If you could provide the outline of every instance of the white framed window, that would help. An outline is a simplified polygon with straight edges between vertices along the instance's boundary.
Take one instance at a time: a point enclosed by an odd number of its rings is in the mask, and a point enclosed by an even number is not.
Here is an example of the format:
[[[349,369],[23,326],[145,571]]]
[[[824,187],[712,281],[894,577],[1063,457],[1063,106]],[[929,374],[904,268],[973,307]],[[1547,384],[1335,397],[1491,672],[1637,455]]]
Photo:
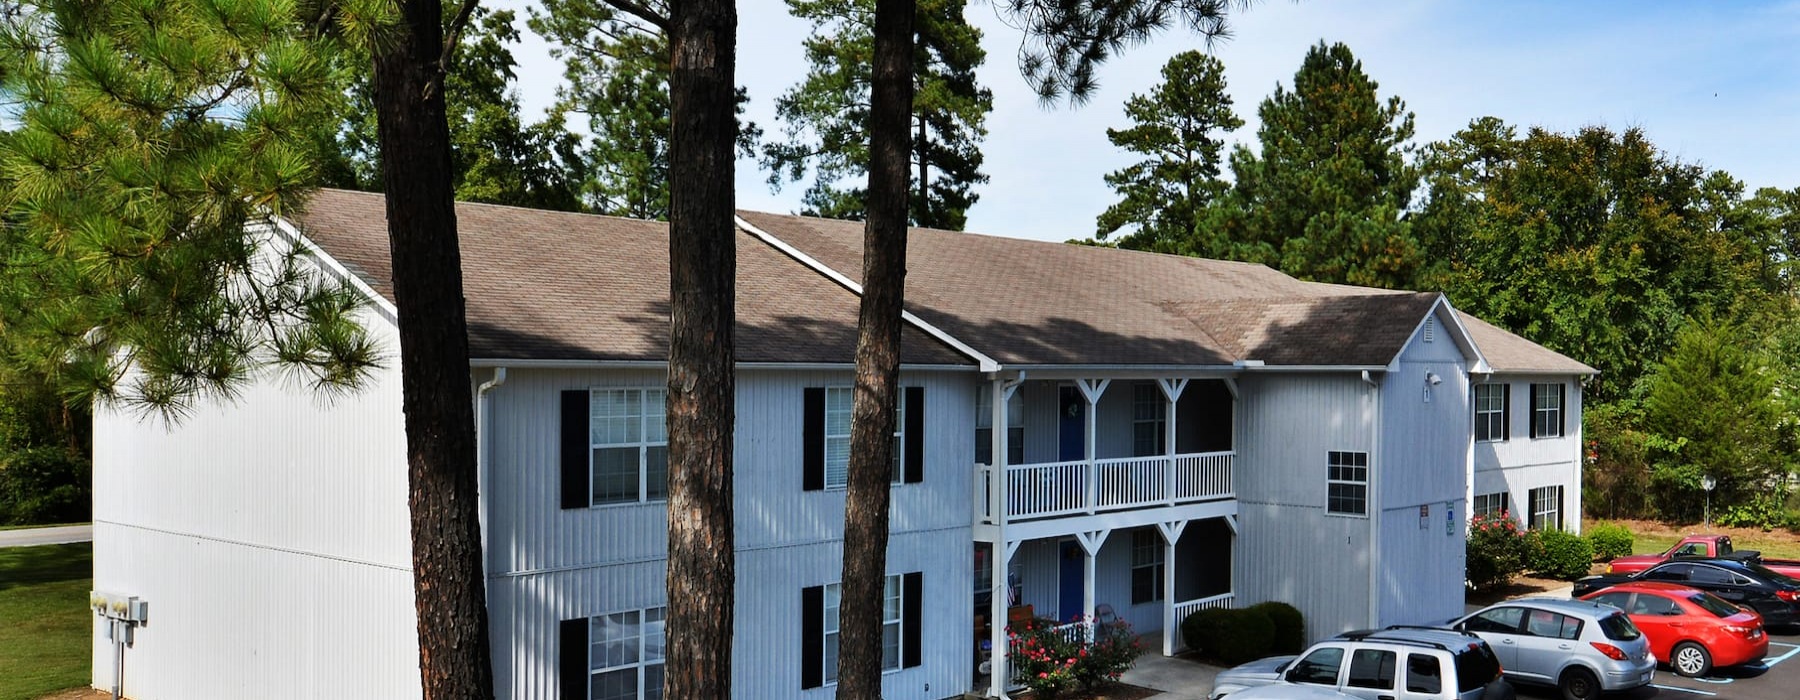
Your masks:
[[[646,502],[667,499],[667,439],[664,389],[595,389],[590,391],[590,410],[589,417],[591,493],[593,505]]]
[[[1531,508],[1528,525],[1529,529],[1562,529],[1562,524],[1560,508],[1561,494],[1561,486],[1549,486],[1529,490],[1529,497]]]
[[[1564,385],[1556,383],[1531,384],[1532,410],[1532,438],[1561,437],[1563,432],[1563,397]]]
[[[1165,596],[1164,583],[1164,547],[1160,534],[1153,529],[1140,529],[1133,532],[1131,556],[1131,597],[1133,605],[1163,600]]]
[[[993,465],[992,444],[993,412],[992,408],[993,400],[991,388],[985,386],[976,388],[976,427],[975,438],[976,460],[978,464]],[[1022,394],[1016,392],[1006,405],[1007,443],[1007,464],[1024,464],[1024,445],[1025,433]]]
[[[1492,384],[1485,383],[1474,385],[1474,425],[1475,441],[1480,442],[1505,441],[1508,437],[1506,414],[1508,384],[1502,383]]]
[[[1475,495],[1472,505],[1472,516],[1498,516],[1509,512],[1509,494],[1505,491],[1492,493]]]
[[[1327,494],[1327,512],[1332,514],[1355,515],[1367,515],[1368,465],[1368,452],[1330,451],[1328,455]]]
[[[900,575],[888,575],[884,581],[882,632],[882,667],[884,671],[898,670],[901,666],[902,619],[902,584]],[[837,682],[837,674],[840,631],[841,583],[835,583],[824,586],[823,670],[825,683],[830,684]]]
[[[854,389],[850,387],[826,387],[825,392],[825,430],[825,489],[846,489],[849,462],[854,398]],[[901,387],[895,387],[897,406],[893,448],[892,482],[901,483],[903,476],[906,415],[906,391]]]
[[[1156,384],[1134,384],[1133,405],[1133,456],[1164,455],[1164,448],[1166,425],[1166,401],[1160,389]]]
[[[658,607],[644,610],[632,610],[589,618],[589,690],[587,697],[593,700],[660,700],[663,696],[665,629],[665,608]]]

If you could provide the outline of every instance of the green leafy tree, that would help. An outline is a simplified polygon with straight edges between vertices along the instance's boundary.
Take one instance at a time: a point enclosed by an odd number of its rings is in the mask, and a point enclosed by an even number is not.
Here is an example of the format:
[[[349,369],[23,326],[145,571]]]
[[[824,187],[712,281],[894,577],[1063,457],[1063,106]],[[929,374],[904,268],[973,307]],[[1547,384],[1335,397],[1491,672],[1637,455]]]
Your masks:
[[[776,101],[777,117],[785,122],[785,140],[764,145],[763,165],[771,170],[769,184],[778,188],[784,180],[801,181],[811,171],[814,179],[802,198],[806,215],[859,220],[864,218],[867,189],[854,183],[869,167],[871,64],[875,0],[788,0],[793,15],[813,21],[813,33],[802,45],[812,68],[805,78]],[[985,120],[992,107],[992,92],[977,83],[975,72],[985,60],[980,31],[965,22],[963,0],[921,0],[916,7],[910,72],[915,83],[911,106],[909,221],[915,225],[952,230],[964,228],[967,210],[978,198],[971,186],[987,181],[978,144],[986,135]]]
[[[1120,247],[1217,258],[1229,255],[1229,242],[1208,236],[1217,229],[1199,227],[1206,209],[1230,187],[1220,176],[1224,140],[1214,132],[1230,132],[1244,124],[1232,110],[1232,100],[1225,92],[1224,66],[1219,60],[1194,50],[1175,55],[1162,69],[1163,82],[1146,95],[1132,95],[1125,104],[1125,113],[1134,126],[1123,130],[1107,129],[1108,138],[1114,146],[1149,158],[1105,176],[1105,181],[1123,198],[1097,218],[1097,236],[1102,239],[1129,230],[1117,240]]]
[[[1683,327],[1670,353],[1649,375],[1643,404],[1645,429],[1668,440],[1685,440],[1679,452],[1654,464],[1652,480],[1664,515],[1697,521],[1702,499],[1700,479],[1710,475],[1718,481],[1711,501],[1718,507],[1746,503],[1787,473],[1787,458],[1781,453],[1780,427],[1783,407],[1777,397],[1775,371],[1756,346],[1742,342],[1744,328],[1702,317]]]
[[[1307,280],[1395,288],[1411,287],[1427,263],[1409,223],[1402,218],[1420,178],[1408,160],[1414,120],[1399,97],[1378,98],[1378,84],[1367,75],[1346,45],[1321,43],[1310,49],[1295,76],[1292,91],[1280,86],[1259,106],[1261,154],[1240,145],[1230,159],[1236,182],[1234,196],[1227,202],[1224,231],[1234,242],[1227,257],[1270,264],[1291,275]]]
[[[1431,145],[1423,160],[1432,193],[1414,222],[1426,249],[1445,264],[1433,279],[1465,310],[1599,368],[1602,373],[1585,391],[1592,401],[1603,402],[1627,397],[1651,364],[1673,345],[1675,331],[1689,319],[1704,316],[1737,321],[1779,313],[1784,284],[1766,243],[1768,226],[1741,205],[1742,186],[1727,176],[1669,159],[1635,128],[1619,134],[1598,126],[1563,135],[1533,128],[1522,136],[1497,119],[1480,119],[1446,142]]]
[[[515,86],[517,65],[511,49],[520,41],[512,10],[490,11],[477,7],[471,11],[443,81],[446,110],[450,116],[453,177],[456,199],[555,210],[579,210],[582,205],[580,188],[587,177],[580,139],[564,128],[564,114],[555,110],[543,120],[529,125],[523,120]],[[320,182],[330,186],[376,191],[381,189],[378,129],[369,80],[370,60],[366,46],[352,44],[342,55],[336,70],[343,94],[337,132],[331,136],[337,150],[327,152]]]

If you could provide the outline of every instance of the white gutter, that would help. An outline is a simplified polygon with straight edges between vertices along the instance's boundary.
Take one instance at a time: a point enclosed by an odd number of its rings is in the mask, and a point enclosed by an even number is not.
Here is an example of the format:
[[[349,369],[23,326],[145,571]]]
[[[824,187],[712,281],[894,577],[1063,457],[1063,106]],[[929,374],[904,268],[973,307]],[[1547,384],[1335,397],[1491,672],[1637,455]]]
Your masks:
[[[665,369],[668,363],[664,360],[575,360],[539,359],[472,358],[469,363],[471,368],[508,367],[522,369]],[[738,369],[829,371],[854,369],[854,362],[829,363],[825,362],[755,362],[740,361],[733,364]],[[902,364],[901,369],[923,371],[979,371],[975,365]]]
[[[489,405],[489,392],[503,385],[507,379],[508,367],[496,367],[491,380],[478,385],[476,409],[477,413],[476,424],[478,485],[478,521],[481,533],[483,582],[484,588],[490,555],[489,542],[489,490],[491,461],[490,457],[492,432],[490,423],[492,410]]]
[[[863,292],[862,286],[854,282],[847,277],[771,234],[760,229],[741,217],[733,215],[738,227],[799,262],[860,296]],[[996,372],[1002,368],[998,362],[944,331],[924,321],[910,312],[902,310],[902,319],[922,331],[977,361],[981,372]]]
[[[1369,507],[1368,517],[1369,521],[1369,628],[1374,629],[1382,628],[1379,612],[1381,574],[1380,519],[1382,501],[1379,489],[1382,466],[1381,439],[1383,421],[1382,390],[1380,383],[1374,380],[1368,370],[1361,372],[1361,378],[1373,388],[1374,400],[1374,420],[1370,463],[1368,473],[1368,493],[1365,502]]]

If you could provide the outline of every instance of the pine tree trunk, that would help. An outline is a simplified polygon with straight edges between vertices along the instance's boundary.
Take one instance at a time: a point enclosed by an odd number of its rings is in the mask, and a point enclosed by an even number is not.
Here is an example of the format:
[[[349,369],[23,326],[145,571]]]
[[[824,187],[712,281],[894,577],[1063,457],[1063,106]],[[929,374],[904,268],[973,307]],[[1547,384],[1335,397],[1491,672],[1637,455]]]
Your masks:
[[[493,685],[484,590],[468,351],[446,111],[437,63],[443,45],[440,0],[406,0],[401,3],[401,26],[393,42],[377,42],[373,82],[399,329],[418,637],[424,697],[430,700],[491,698]]]
[[[669,463],[666,696],[674,700],[730,700],[735,570],[732,467],[734,408],[735,240],[733,174],[736,125],[734,88],[736,12],[732,0],[679,0],[671,5],[670,267],[672,304],[668,394]]]
[[[912,102],[911,62],[915,0],[877,0],[870,120],[870,177],[865,209],[864,293],[861,302],[845,527],[837,698],[877,700],[881,699],[883,585],[885,580],[893,447],[907,230],[910,119]]]

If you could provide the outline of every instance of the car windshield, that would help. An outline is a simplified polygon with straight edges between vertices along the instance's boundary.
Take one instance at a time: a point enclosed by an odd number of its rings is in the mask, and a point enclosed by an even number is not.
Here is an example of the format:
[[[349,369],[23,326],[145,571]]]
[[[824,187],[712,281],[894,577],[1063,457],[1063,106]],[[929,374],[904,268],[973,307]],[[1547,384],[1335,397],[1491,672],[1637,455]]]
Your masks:
[[[1716,596],[1705,592],[1699,592],[1694,595],[1688,597],[1688,600],[1717,617],[1724,618],[1743,612],[1739,608]]]
[[[1490,681],[1500,674],[1499,662],[1489,646],[1484,642],[1470,643],[1465,649],[1454,653],[1458,679],[1459,691],[1464,693],[1484,687]]]
[[[1744,562],[1745,566],[1750,570],[1766,580],[1774,583],[1800,586],[1800,581],[1770,569],[1758,563]]]
[[[1609,639],[1620,641],[1631,641],[1640,638],[1641,634],[1632,622],[1623,613],[1614,613],[1600,618],[1598,623],[1605,636]]]

